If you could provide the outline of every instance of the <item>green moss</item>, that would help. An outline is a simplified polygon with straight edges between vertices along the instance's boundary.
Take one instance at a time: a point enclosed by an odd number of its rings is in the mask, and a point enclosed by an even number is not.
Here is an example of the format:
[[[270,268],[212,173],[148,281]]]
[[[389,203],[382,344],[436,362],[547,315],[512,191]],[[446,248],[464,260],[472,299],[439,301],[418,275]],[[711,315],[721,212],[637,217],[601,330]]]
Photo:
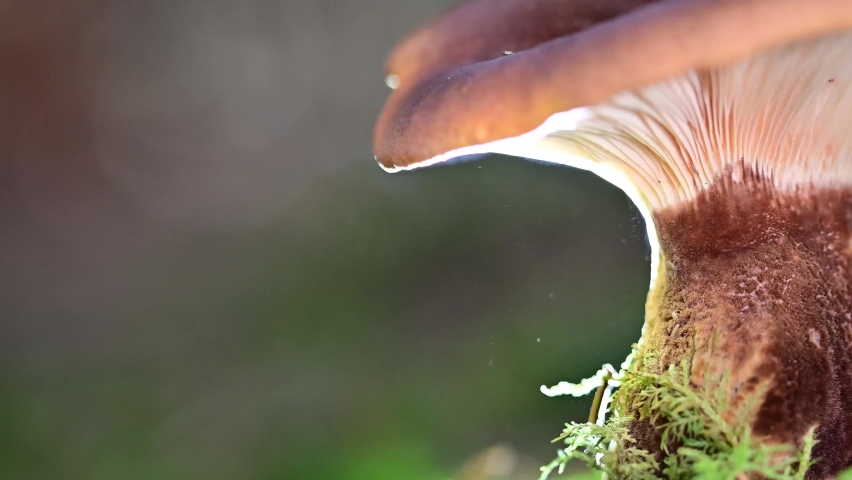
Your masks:
[[[843,472],[837,477],[837,480],[852,480],[852,469],[848,469]]]
[[[620,375],[620,386],[613,399],[614,414],[603,426],[592,423],[570,423],[555,441],[564,441],[566,447],[559,452],[558,458],[542,469],[541,480],[545,479],[554,471],[562,472],[569,460],[578,459],[612,479],[646,480],[663,477],[675,480],[726,480],[759,477],[771,480],[803,479],[808,468],[812,464],[811,451],[814,445],[813,430],[805,437],[801,451],[790,445],[764,445],[753,437],[746,415],[751,410],[748,405],[738,410],[746,413],[734,415],[735,421],[728,423],[723,418],[731,413],[724,388],[717,388],[725,379],[703,382],[703,387],[696,390],[689,386],[690,364],[685,360],[678,369],[673,365],[663,374],[657,375],[629,369]],[[658,428],[661,435],[662,463],[654,454],[638,447],[636,440],[629,435],[626,412],[636,412],[640,419],[649,421]]]

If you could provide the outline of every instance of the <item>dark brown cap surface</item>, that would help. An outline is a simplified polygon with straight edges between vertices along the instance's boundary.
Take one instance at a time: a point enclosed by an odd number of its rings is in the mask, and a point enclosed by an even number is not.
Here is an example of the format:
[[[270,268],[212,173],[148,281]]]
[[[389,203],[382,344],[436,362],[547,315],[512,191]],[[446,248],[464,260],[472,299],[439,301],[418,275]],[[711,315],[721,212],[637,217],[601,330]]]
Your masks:
[[[530,1],[508,0],[467,0],[455,6],[414,32],[396,47],[389,57],[386,69],[404,89],[425,80],[430,80],[441,74],[531,48],[547,41],[580,31],[623,14],[631,9],[660,0],[544,0]]]

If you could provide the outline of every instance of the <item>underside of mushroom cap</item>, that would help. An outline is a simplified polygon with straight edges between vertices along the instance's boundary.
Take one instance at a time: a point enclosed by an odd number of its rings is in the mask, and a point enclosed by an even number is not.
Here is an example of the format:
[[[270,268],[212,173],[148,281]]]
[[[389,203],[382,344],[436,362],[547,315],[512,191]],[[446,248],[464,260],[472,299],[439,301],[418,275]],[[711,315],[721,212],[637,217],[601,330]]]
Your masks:
[[[594,171],[625,190],[639,206],[652,210],[673,206],[694,197],[721,172],[731,168],[750,168],[783,187],[852,182],[852,151],[847,133],[852,125],[852,34],[843,32],[852,27],[852,1],[749,0],[727,1],[665,1],[636,9],[575,34],[564,36],[507,56],[455,68],[456,59],[439,68],[437,60],[392,95],[379,120],[375,136],[376,159],[389,171],[424,167],[469,154],[494,152],[565,164]],[[441,71],[437,77],[422,76],[428,71]]]

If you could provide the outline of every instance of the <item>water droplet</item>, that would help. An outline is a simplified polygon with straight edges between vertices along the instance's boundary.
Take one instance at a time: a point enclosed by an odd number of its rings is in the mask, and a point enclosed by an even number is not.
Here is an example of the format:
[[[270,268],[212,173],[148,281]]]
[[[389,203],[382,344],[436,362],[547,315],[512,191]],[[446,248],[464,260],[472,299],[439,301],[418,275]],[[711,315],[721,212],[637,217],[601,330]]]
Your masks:
[[[393,74],[386,76],[385,81],[386,85],[391,89],[395,90],[396,89],[400,86],[400,77],[394,74]]]

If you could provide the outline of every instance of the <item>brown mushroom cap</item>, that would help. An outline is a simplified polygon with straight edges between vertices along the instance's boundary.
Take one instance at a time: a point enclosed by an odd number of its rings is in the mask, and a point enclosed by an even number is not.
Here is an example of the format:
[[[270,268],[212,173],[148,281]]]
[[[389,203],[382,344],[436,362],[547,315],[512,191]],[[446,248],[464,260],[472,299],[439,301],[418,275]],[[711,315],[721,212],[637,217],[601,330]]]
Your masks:
[[[374,137],[375,158],[388,170],[411,168],[452,157],[459,149],[515,137],[534,131],[555,114],[602,103],[617,94],[693,71],[723,66],[744,57],[786,44],[852,28],[852,2],[843,0],[669,0],[630,10],[643,2],[620,2],[604,14],[586,15],[593,2],[502,0],[494,2],[495,8],[487,8],[483,0],[472,0],[425,27],[396,50],[389,65],[389,74],[399,77],[401,87],[392,94],[378,120]],[[547,12],[563,8],[587,20],[565,25],[546,15],[535,14],[537,5]],[[592,21],[605,20],[620,9],[625,14],[570,35]],[[543,27],[541,36],[530,35],[529,21],[539,21]],[[537,42],[561,33],[563,27],[568,34],[532,47]],[[472,34],[465,33],[462,26],[475,20]],[[493,58],[497,51],[514,49],[518,52]],[[495,34],[477,35],[489,31],[493,26]]]
[[[550,40],[571,34],[616,17],[636,7],[655,2],[660,0],[547,0],[529,1],[507,0],[467,0],[450,9],[410,35],[393,50],[387,63],[386,74],[393,78],[393,83],[407,87],[415,86],[422,81],[430,81],[441,74],[531,48]]]

